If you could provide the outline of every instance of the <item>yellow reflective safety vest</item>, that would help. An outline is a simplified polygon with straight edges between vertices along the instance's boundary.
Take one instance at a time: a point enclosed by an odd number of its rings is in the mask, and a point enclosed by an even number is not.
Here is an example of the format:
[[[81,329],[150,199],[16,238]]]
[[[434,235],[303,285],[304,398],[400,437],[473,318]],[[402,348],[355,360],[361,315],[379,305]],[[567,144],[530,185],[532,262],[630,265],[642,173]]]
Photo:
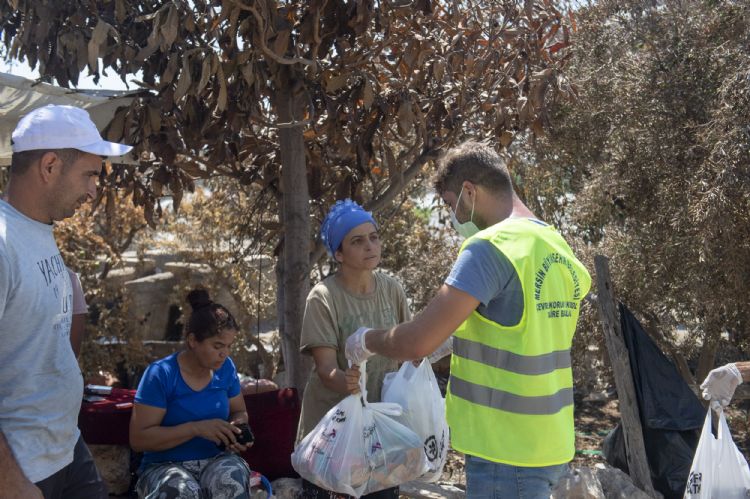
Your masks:
[[[509,218],[478,233],[465,241],[461,250],[477,238],[489,241],[509,259],[519,277],[523,292],[524,309],[520,323],[510,327],[500,325],[475,312],[454,332],[454,350],[451,360],[451,373],[446,400],[452,446],[459,451],[488,460],[517,466],[538,467],[568,463],[574,456],[573,386],[570,350],[582,300],[590,288],[592,278],[557,230],[525,218]]]

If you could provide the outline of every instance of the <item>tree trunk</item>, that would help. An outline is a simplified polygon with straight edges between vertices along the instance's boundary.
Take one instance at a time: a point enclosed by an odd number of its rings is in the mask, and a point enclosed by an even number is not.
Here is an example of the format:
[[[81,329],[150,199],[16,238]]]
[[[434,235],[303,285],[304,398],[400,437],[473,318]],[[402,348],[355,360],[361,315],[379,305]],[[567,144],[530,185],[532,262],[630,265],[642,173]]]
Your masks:
[[[280,337],[280,343],[281,353],[279,363],[276,367],[277,376],[281,376],[282,371],[284,376],[288,375],[286,368],[282,369],[280,364],[286,364],[286,358],[287,354],[284,340],[285,322],[284,309],[285,311],[284,275],[285,277],[283,257],[284,259],[283,245],[282,245],[276,258],[275,271],[275,275],[277,284],[276,289],[276,308],[278,325]],[[285,379],[278,379],[279,386],[290,386],[290,382]]]
[[[284,230],[284,238],[281,258],[281,279],[279,283],[283,309],[280,316],[282,352],[288,385],[302,391],[306,383],[310,367],[310,360],[299,353],[301,329],[306,299],[309,289],[310,220],[309,213],[309,194],[303,133],[303,125],[288,126],[296,120],[300,120],[304,109],[304,102],[294,92],[294,81],[287,77],[288,84],[277,93],[275,105],[280,121],[285,125],[279,129],[279,135],[281,159],[282,223]]]
[[[608,258],[598,255],[594,258],[595,264],[599,312],[607,349],[614,375],[621,417],[629,473],[637,487],[644,491],[651,497],[657,497],[652,484],[645,448],[639,410],[628,352],[623,336],[612,282],[610,276]]]

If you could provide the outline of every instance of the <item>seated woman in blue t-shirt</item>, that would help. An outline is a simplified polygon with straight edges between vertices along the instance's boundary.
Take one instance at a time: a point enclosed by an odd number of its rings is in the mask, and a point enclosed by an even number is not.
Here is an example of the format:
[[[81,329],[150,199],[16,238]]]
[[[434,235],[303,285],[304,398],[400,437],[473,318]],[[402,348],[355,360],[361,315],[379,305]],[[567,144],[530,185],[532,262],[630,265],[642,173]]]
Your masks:
[[[138,388],[130,422],[130,444],[133,449],[144,453],[136,489],[139,498],[249,498],[249,469],[245,462],[237,453],[246,450],[247,446],[238,443],[237,436],[242,431],[235,425],[247,422],[248,417],[235,366],[227,354],[238,332],[238,325],[225,307],[211,301],[206,290],[193,290],[186,296],[193,310],[185,329],[186,349],[152,363],[144,373]],[[219,449],[220,444],[225,445],[226,451]]]

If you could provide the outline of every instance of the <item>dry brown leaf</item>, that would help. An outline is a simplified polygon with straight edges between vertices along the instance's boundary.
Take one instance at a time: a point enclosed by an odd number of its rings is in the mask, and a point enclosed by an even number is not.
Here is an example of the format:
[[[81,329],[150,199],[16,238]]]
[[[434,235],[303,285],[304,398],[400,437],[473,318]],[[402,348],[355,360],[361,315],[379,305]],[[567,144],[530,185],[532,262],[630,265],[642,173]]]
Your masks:
[[[180,169],[189,175],[194,178],[201,178],[205,179],[210,177],[210,172],[202,169],[197,163],[189,162],[184,162],[179,164]]]
[[[101,19],[99,19],[92,33],[88,46],[88,64],[89,70],[93,73],[98,73],[98,61],[101,45],[106,41],[109,30],[113,28],[107,23]]]
[[[247,63],[240,66],[240,70],[245,81],[249,85],[253,85],[255,79],[255,75],[253,69],[252,63]]]
[[[174,99],[175,103],[185,96],[192,82],[192,78],[190,72],[189,56],[187,54],[183,56],[183,61],[182,68],[179,75],[177,85],[175,90]]]
[[[169,182],[169,186],[172,197],[174,211],[177,212],[181,203],[182,198],[184,193],[182,184],[180,178],[175,174],[170,176]]]
[[[413,125],[414,121],[414,115],[411,107],[411,103],[405,100],[400,104],[397,115],[397,120],[399,132],[402,135],[407,135],[411,129]]]
[[[372,86],[371,81],[367,78],[363,87],[362,98],[363,105],[365,109],[369,110],[373,103],[374,99],[374,95]]]
[[[221,63],[217,61],[217,77],[219,84],[219,93],[217,99],[216,107],[217,111],[222,112],[226,109],[228,96],[227,91],[227,84],[223,68]]]
[[[128,110],[124,107],[121,107],[115,114],[107,129],[107,139],[111,141],[120,141],[123,137],[123,133],[125,121],[125,116]]]
[[[196,92],[197,95],[200,95],[203,91],[210,78],[213,74],[215,70],[215,66],[213,62],[215,55],[210,55],[203,58],[201,73],[201,77],[198,84]]]
[[[570,9],[568,12],[569,21],[570,19],[572,29],[574,33],[577,32],[577,23],[576,21],[574,12]]]
[[[505,42],[510,43],[515,42],[521,38],[522,34],[522,30],[518,29],[509,29],[502,30],[502,36]]]
[[[541,42],[543,46],[548,40],[552,40],[559,29],[560,25],[556,23],[557,24],[553,24],[548,33],[547,33],[541,38]]]
[[[136,57],[136,62],[143,62],[156,52],[159,47],[161,37],[159,33],[161,11],[158,11],[154,14],[152,30],[147,40],[147,45],[140,49]]]
[[[433,63],[432,67],[433,77],[436,81],[441,82],[443,78],[445,70],[445,64],[442,59],[438,59]]]
[[[188,12],[184,19],[184,26],[187,31],[191,33],[195,32],[196,24],[192,12]]]
[[[157,180],[153,179],[151,181],[151,190],[155,197],[161,197],[163,194],[163,184]]]
[[[149,124],[153,133],[158,133],[161,127],[161,120],[162,120],[160,108],[155,105],[149,105],[147,109],[148,113]]]
[[[499,140],[503,147],[506,147],[512,142],[513,138],[513,134],[509,131],[505,130],[507,131],[503,131],[499,138]]]
[[[177,57],[171,57],[161,77],[159,82],[161,86],[166,86],[170,85],[173,81],[178,68],[179,60]]]
[[[77,30],[74,35],[75,44],[73,49],[73,53],[75,56],[79,75],[88,65],[88,45],[82,32]],[[78,74],[74,74],[72,79],[77,85]]]
[[[324,85],[326,92],[330,93],[334,93],[346,85],[349,76],[350,75],[346,73],[338,75],[333,75],[332,73],[328,73],[324,78]]]
[[[179,19],[179,14],[176,6],[172,5],[169,9],[166,21],[164,23],[161,28],[161,40],[160,47],[162,51],[167,52],[171,47],[178,35]]]

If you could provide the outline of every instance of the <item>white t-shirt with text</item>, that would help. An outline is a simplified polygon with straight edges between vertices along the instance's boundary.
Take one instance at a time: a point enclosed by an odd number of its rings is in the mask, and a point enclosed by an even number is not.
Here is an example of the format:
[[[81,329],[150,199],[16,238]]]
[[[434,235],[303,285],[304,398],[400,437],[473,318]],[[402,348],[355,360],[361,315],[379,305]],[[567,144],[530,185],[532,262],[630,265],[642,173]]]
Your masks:
[[[83,389],[82,375],[70,344],[73,293],[70,278],[53,236],[53,227],[28,218],[0,199],[0,428],[22,470],[30,481],[37,482],[50,476],[72,462],[74,447],[80,435],[77,424]]]

